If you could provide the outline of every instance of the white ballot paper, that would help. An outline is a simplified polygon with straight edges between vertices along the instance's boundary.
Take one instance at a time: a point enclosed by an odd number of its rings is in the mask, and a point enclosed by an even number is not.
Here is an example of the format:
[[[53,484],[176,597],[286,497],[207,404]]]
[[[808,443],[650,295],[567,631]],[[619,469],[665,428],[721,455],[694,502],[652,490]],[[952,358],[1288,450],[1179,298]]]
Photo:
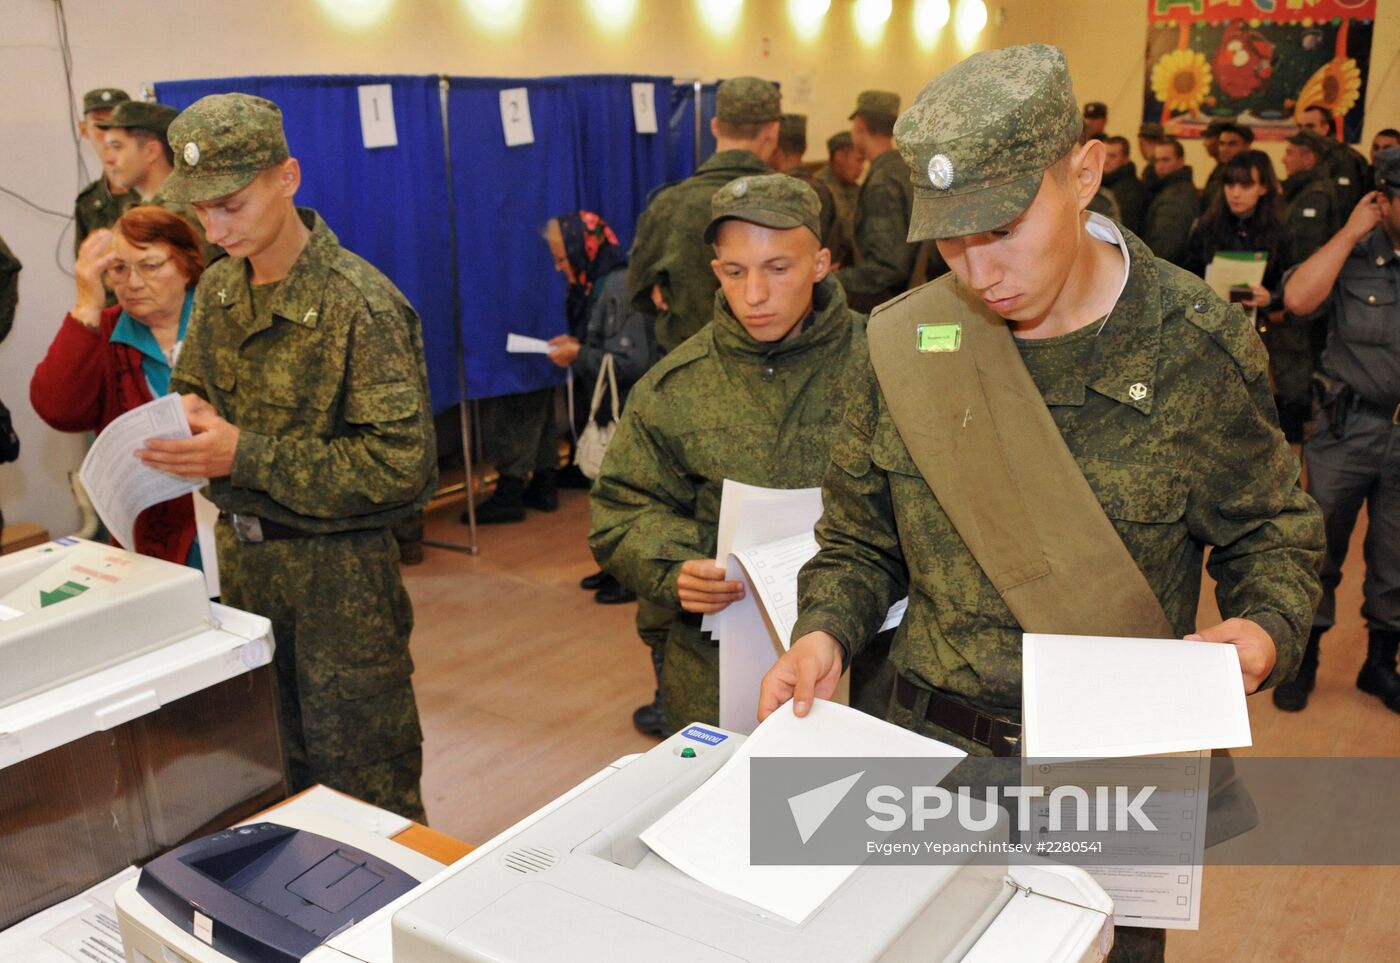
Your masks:
[[[1267,264],[1267,254],[1263,252],[1219,252],[1207,266],[1204,279],[1209,287],[1223,299],[1229,301],[1230,288],[1262,286]]]
[[[1027,634],[1023,643],[1023,750],[1028,762],[1025,783],[1051,789],[1058,785],[1128,786],[1133,797],[1140,786],[1156,786],[1143,810],[1156,828],[1095,834],[1105,847],[1096,860],[1081,864],[1113,898],[1119,924],[1161,928],[1198,929],[1211,749],[1250,746],[1252,739],[1237,653],[1232,645],[1189,641]],[[1046,833],[1047,806],[1034,810],[1036,834]],[[1038,838],[1072,843],[1077,838],[1073,828]],[[1124,864],[1138,852],[1146,857],[1141,864]]]
[[[1023,636],[1023,745],[1025,757],[1071,757],[1096,759],[1251,746],[1252,740],[1239,662],[1234,645],[1193,641],[1042,635],[1028,633]]]
[[[726,578],[746,583],[746,596],[723,610],[717,633],[720,649],[720,726],[738,732],[749,732],[756,722],[759,683],[774,661],[790,646],[798,614],[798,576],[801,569],[819,550],[812,529],[797,534],[730,553],[726,566]],[[904,598],[891,607],[880,631],[895,627],[902,621],[908,601]],[[849,701],[849,676],[845,676],[832,698],[838,701]]]
[[[796,924],[821,905],[859,867],[853,866],[755,866],[750,864],[750,757],[903,757],[947,759],[947,767],[933,774],[933,782],[943,779],[966,755],[960,750],[900,728],[845,706],[817,699],[807,717],[798,719],[787,702],[756,728],[732,757],[704,784],[640,835],[643,842],[668,863],[701,883]]]
[[[126,963],[115,908],[115,892],[126,881],[137,877],[139,870],[135,867],[128,867],[109,879],[74,897],[31,916],[0,933],[0,960],[28,963]]]
[[[135,551],[133,531],[137,516],[148,507],[194,491],[206,484],[204,479],[187,479],[146,466],[134,455],[150,438],[185,439],[192,436],[179,395],[168,394],[116,417],[97,437],[80,467],[79,477],[96,511],[109,531],[125,549]]]
[[[1031,805],[1031,840],[1071,846],[1080,841],[1102,848],[1092,856],[1076,856],[1070,860],[1088,872],[1113,899],[1116,924],[1169,929],[1197,929],[1199,925],[1211,756],[1207,751],[1156,756],[1049,763],[1045,760],[1029,761],[1022,783],[1038,787],[1046,793]],[[1051,821],[1047,795],[1065,786],[1127,787],[1128,799],[1136,798],[1143,787],[1153,787],[1141,809],[1152,825],[1151,831],[1125,819],[1125,829],[1108,832],[1079,832],[1072,806],[1059,815],[1058,826]],[[1090,830],[1098,826],[1098,800],[1092,798],[1086,808]],[[1116,806],[1112,814],[1115,820],[1122,807]]]
[[[192,496],[194,504],[198,544],[200,548],[201,565],[206,583],[206,591],[209,598],[218,598],[221,594],[215,530],[220,509],[196,490]]]
[[[822,514],[821,491],[819,487],[800,489],[770,489],[726,479],[722,483],[721,503],[717,534],[716,564],[725,568],[729,555],[737,550],[812,530]],[[703,615],[701,629],[716,635],[726,612]]]
[[[545,339],[521,335],[514,333],[508,333],[506,347],[507,353],[530,353],[549,354],[554,350]]]

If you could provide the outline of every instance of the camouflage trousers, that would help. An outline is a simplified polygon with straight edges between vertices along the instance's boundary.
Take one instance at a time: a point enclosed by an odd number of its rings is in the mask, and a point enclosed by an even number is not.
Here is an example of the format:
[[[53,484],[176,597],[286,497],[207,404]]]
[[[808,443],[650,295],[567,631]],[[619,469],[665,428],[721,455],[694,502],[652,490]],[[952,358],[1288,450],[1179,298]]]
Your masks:
[[[719,720],[719,648],[697,627],[674,620],[665,641],[665,658],[661,679],[661,691],[668,722],[675,732],[694,721],[717,726]]]
[[[273,626],[282,734],[293,791],[321,783],[417,821],[425,821],[420,785],[422,736],[411,680],[413,665],[407,646],[413,623],[412,607],[398,571],[398,548],[389,529],[252,543],[238,542],[226,520],[216,529],[223,603],[269,618]]]
[[[486,447],[494,458],[497,471],[502,476],[524,479],[536,470],[557,467],[559,432],[554,422],[555,388],[546,389],[487,399],[482,402],[482,416]]]
[[[676,618],[676,612],[639,597],[635,623],[638,634],[644,644],[650,648],[664,650],[671,624]]]

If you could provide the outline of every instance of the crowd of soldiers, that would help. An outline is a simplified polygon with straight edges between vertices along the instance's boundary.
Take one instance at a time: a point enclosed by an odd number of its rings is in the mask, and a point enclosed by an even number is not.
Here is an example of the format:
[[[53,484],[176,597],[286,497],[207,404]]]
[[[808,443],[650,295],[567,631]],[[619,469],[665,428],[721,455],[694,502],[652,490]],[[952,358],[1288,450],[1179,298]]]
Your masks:
[[[1246,693],[1270,688],[1284,710],[1306,705],[1356,514],[1369,506],[1363,613],[1370,643],[1357,685],[1400,713],[1400,530],[1400,134],[1378,133],[1371,165],[1335,137],[1331,115],[1316,109],[1288,143],[1284,189],[1295,257],[1278,281],[1283,326],[1313,323],[1328,333],[1313,365],[1324,388],[1306,447],[1309,483],[1280,428],[1267,352],[1253,321],[1180,266],[1195,222],[1231,185],[1226,168],[1254,139],[1248,127],[1221,120],[1206,130],[1206,148],[1221,165],[1198,192],[1180,144],[1152,123],[1139,129],[1140,177],[1125,138],[1108,135],[1103,104],[1078,105],[1061,51],[1035,44],[976,54],[934,78],[906,110],[896,92],[864,90],[819,171],[805,166],[806,118],[783,112],[778,88],[751,76],[720,85],[712,127],[717,149],[691,177],[658,190],[637,223],[620,303],[644,318],[655,358],[632,388],[591,495],[590,545],[602,569],[639,600],[637,631],[652,649],[658,691],[633,721],[655,736],[719,716],[718,649],[701,622],[745,593],[714,561],[722,482],[824,490],[818,554],[803,570],[793,643],[762,681],[761,715],[791,699],[799,717],[850,668],[855,703],[978,755],[1018,754],[1021,631],[1192,638],[1236,647]],[[275,104],[239,93],[205,98],[181,113],[106,88],[85,98],[83,133],[100,141],[106,172],[77,199],[80,240],[143,201],[191,218],[209,255],[170,388],[181,393],[194,438],[150,443],[139,457],[162,470],[211,480],[225,601],[273,618],[287,751],[297,785],[322,781],[421,819],[419,730],[407,644],[412,618],[391,530],[422,507],[436,486],[435,450],[419,319],[380,272],[343,248],[320,216],[293,203],[301,179]],[[1119,929],[1115,959],[1161,959],[1162,933]],[[1198,629],[1199,574],[1206,552],[1224,622]],[[580,287],[568,216],[549,236],[557,267]],[[879,630],[890,604],[908,595],[907,615],[891,637]],[[582,211],[584,226],[606,238],[606,222]],[[527,461],[540,438],[520,437]]]

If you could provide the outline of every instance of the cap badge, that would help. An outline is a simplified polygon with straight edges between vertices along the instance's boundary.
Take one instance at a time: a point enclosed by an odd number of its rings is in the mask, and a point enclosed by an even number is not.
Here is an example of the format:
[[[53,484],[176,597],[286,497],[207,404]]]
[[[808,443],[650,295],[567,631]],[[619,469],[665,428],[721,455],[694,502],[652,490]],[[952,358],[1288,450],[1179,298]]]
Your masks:
[[[112,95],[110,91],[103,91],[100,96],[102,101],[106,102],[110,102],[112,99]]]
[[[1139,402],[1146,398],[1148,391],[1146,384],[1139,382],[1132,385],[1128,391],[1129,397],[1134,401]]]
[[[731,192],[734,198],[742,198],[747,194],[749,186],[746,179],[739,179],[732,187]]]
[[[194,167],[198,164],[200,157],[200,152],[196,143],[191,141],[186,143],[183,149],[183,158],[188,166]]]
[[[929,179],[933,186],[940,190],[947,190],[952,186],[955,172],[953,164],[949,157],[943,154],[936,154],[929,160],[927,172]]]

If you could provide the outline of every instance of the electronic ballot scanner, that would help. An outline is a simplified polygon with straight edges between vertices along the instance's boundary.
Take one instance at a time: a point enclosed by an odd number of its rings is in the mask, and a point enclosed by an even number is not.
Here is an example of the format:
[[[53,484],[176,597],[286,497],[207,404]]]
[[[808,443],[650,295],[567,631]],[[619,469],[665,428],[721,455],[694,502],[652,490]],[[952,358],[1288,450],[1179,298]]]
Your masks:
[[[1082,869],[1051,865],[860,866],[804,920],[794,923],[695,881],[652,853],[638,836],[719,770],[746,737],[710,727],[690,726],[644,754],[608,768],[542,811],[473,853],[392,909],[392,958],[395,963],[531,963],[542,961],[686,960],[701,963],[812,961],[1097,961],[1107,954],[1112,938],[1112,902]],[[984,833],[987,839],[1007,839],[1005,819]]]

